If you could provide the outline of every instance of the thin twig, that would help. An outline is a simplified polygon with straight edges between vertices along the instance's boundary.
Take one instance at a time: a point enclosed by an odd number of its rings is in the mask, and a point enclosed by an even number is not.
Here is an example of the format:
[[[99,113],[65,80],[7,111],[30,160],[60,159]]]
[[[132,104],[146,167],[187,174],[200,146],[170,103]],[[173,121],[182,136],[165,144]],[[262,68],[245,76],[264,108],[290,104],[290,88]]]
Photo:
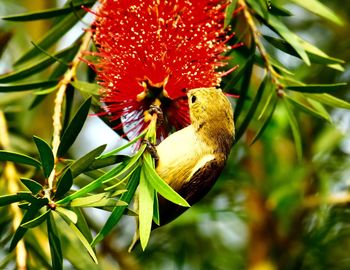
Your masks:
[[[272,82],[276,85],[279,90],[284,88],[282,84],[279,80],[281,76],[277,73],[270,61],[269,58],[268,53],[267,53],[265,48],[261,41],[261,33],[257,27],[255,22],[250,12],[249,8],[245,2],[245,0],[238,0],[239,5],[243,7],[243,13],[247,23],[251,29],[252,35],[253,38],[257,48],[259,51],[263,61],[264,61],[265,67],[271,76]]]
[[[60,81],[54,104],[53,123],[53,137],[52,146],[55,163],[54,167],[48,179],[49,191],[53,188],[54,184],[56,171],[56,167],[58,160],[57,154],[60,143],[60,139],[62,128],[62,111],[63,103],[67,87],[70,83],[76,76],[77,68],[80,62],[80,58],[82,57],[83,52],[87,50],[89,43],[91,39],[91,32],[86,32],[83,38],[83,40],[78,52],[72,62],[71,67],[65,74],[62,80]]]

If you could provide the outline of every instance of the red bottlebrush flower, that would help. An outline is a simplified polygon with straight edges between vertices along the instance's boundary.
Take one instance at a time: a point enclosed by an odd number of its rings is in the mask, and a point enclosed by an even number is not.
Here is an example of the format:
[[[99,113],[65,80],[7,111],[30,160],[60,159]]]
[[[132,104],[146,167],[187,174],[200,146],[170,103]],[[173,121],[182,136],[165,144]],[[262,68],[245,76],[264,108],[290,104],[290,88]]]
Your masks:
[[[101,4],[96,13],[96,18],[92,28],[94,41],[98,49],[96,54],[98,61],[93,65],[97,73],[97,79],[102,88],[101,93],[105,108],[111,120],[122,119],[121,123],[116,129],[132,124],[133,129],[132,133],[136,135],[147,126],[143,113],[148,110],[150,105],[157,99],[161,102],[160,106],[164,114],[165,126],[162,131],[164,137],[172,128],[179,129],[189,124],[188,107],[186,96],[187,89],[217,86],[223,74],[217,71],[218,67],[225,65],[224,59],[222,55],[229,47],[225,44],[228,38],[225,33],[224,26],[225,9],[228,1],[216,0],[127,0],[101,0]]]

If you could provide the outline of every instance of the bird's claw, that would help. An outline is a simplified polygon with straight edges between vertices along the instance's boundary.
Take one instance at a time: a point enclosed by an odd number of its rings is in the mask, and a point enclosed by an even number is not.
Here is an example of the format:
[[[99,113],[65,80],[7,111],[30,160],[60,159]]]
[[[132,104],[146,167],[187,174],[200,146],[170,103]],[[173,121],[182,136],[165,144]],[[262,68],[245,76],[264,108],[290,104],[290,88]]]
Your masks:
[[[151,106],[150,104],[150,107],[148,111],[151,115],[155,113],[157,114],[157,125],[159,126],[163,124],[164,122],[164,115],[162,109],[161,110],[160,106],[152,104]]]
[[[143,139],[142,142],[146,144],[146,147],[148,151],[151,155],[155,161],[158,161],[159,160],[159,156],[156,149],[155,145],[152,143],[147,139]]]

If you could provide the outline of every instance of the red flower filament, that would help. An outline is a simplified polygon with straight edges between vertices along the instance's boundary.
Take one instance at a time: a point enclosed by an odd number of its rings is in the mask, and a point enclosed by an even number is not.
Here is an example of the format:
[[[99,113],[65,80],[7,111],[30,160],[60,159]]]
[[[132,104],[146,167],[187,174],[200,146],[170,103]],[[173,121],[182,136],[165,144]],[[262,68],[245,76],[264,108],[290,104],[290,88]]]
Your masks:
[[[162,130],[164,135],[173,128],[179,129],[189,124],[187,99],[185,99],[187,89],[218,86],[223,73],[218,72],[217,68],[226,64],[225,59],[222,55],[230,47],[226,45],[228,38],[224,29],[224,19],[227,2],[218,0],[175,0],[171,1],[163,0],[102,0],[92,28],[94,41],[98,49],[96,55],[98,60],[93,65],[97,73],[97,79],[102,88],[101,93],[105,108],[111,120],[123,119],[121,123],[116,129],[132,124],[135,136],[148,125],[143,115],[157,98],[160,101],[165,120],[165,126]]]

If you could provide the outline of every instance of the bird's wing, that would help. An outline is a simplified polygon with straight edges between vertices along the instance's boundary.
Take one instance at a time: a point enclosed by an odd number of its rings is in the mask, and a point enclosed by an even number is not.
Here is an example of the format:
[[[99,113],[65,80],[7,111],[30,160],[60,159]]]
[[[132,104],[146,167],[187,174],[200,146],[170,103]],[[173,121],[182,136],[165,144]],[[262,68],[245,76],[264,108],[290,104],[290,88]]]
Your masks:
[[[211,159],[200,167],[187,182],[183,182],[181,186],[176,188],[176,191],[191,205],[196,203],[207,194],[216,181],[220,174],[224,166],[224,161],[217,159]],[[188,209],[175,204],[159,196],[159,210],[161,219],[160,221],[161,225],[164,225],[171,221]]]

